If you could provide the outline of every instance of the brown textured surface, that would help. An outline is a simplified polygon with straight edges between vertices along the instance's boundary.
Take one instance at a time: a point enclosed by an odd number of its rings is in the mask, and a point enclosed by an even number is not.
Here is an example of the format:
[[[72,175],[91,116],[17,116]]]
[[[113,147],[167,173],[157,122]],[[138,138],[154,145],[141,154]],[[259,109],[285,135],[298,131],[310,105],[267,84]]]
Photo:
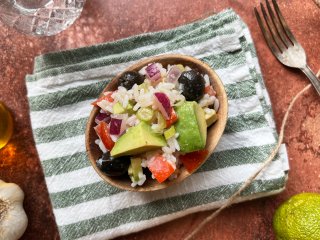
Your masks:
[[[0,151],[0,179],[19,184],[26,194],[24,205],[29,218],[29,225],[22,239],[59,239],[38,157],[34,145],[30,124],[24,76],[32,71],[33,60],[36,55],[56,50],[73,48],[118,39],[140,33],[164,29],[180,25],[203,17],[228,7],[233,7],[249,26],[255,43],[266,84],[270,94],[278,128],[291,98],[309,82],[301,73],[284,67],[272,56],[263,39],[253,14],[252,8],[258,5],[259,1],[215,0],[158,0],[89,0],[81,17],[68,30],[54,37],[35,38],[22,35],[0,23],[0,100],[6,103],[13,113],[15,121],[15,129],[13,137],[8,146]],[[226,210],[217,218],[208,224],[197,237],[197,239],[273,239],[272,224],[272,217],[275,209],[279,204],[292,195],[304,191],[320,192],[320,109],[319,98],[313,90],[299,100],[290,118],[285,136],[291,167],[287,189],[279,195],[236,205]],[[319,68],[320,24],[319,16],[320,10],[312,0],[289,0],[283,1],[279,0],[279,4],[293,32],[306,50],[311,68],[315,70]],[[126,239],[180,239],[210,213],[206,212],[191,215],[160,226],[121,238]]]

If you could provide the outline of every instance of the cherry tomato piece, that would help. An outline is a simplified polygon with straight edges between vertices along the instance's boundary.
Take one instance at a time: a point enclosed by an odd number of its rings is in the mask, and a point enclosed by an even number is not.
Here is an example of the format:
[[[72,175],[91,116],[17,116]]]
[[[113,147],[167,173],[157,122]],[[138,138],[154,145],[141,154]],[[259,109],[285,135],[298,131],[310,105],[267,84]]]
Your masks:
[[[106,122],[102,121],[95,127],[94,128],[97,134],[106,148],[110,151],[113,147],[114,146],[114,142],[112,140],[110,136],[108,125]]]
[[[158,182],[161,183],[165,181],[175,170],[173,164],[165,159],[162,155],[157,155],[149,162],[148,167],[151,172]]]
[[[201,150],[185,154],[186,155],[180,155],[179,158],[182,163],[189,173],[191,173],[199,167],[208,155],[208,150],[204,149],[205,150]]]

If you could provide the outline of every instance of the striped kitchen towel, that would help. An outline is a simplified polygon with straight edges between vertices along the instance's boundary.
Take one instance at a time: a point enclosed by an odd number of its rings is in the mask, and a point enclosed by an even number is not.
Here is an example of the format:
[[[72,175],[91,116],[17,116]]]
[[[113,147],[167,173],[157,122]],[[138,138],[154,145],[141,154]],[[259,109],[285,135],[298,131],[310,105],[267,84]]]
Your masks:
[[[276,143],[277,137],[268,94],[264,85],[252,39],[247,27],[233,10],[229,9],[200,21],[172,29],[154,33],[148,33],[109,43],[78,49],[48,54],[36,58],[33,74],[26,77],[32,124],[35,142],[43,168],[47,185],[59,230],[62,239],[107,239],[127,234],[157,225],[191,213],[219,207],[260,165],[267,157]],[[182,183],[161,191],[147,193],[122,191],[103,182],[91,166],[86,155],[84,133],[87,120],[92,107],[90,103],[95,99],[111,79],[126,68],[142,58],[164,53],[177,53],[191,55],[207,63],[215,69],[225,85],[229,101],[229,117],[224,135],[215,151],[200,169]],[[243,201],[278,193],[284,189],[288,167],[288,160],[284,145],[279,154],[269,167],[244,191],[237,201]]]

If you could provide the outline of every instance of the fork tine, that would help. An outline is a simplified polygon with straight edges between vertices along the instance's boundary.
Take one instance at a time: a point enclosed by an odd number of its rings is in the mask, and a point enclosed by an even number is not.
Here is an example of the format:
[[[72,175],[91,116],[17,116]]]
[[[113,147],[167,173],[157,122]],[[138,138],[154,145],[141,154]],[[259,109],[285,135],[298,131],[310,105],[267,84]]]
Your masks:
[[[267,24],[269,30],[271,34],[271,35],[280,51],[283,52],[285,49],[286,48],[283,43],[279,39],[272,26],[272,24],[270,20],[262,3],[260,3],[260,5],[265,21]]]
[[[278,34],[278,35],[285,46],[287,48],[292,44],[290,38],[288,41],[288,39],[282,29],[283,29],[279,23],[278,19],[276,18],[274,13],[270,5],[268,0],[265,0],[269,14],[270,17],[272,21],[274,26],[275,26],[276,31]]]
[[[265,39],[267,44],[273,53],[276,57],[280,57],[280,53],[278,49],[273,42],[273,40],[272,38],[266,29],[258,12],[255,6],[254,8],[255,14],[259,25],[263,35]]]
[[[288,38],[289,38],[293,45],[298,43],[294,36],[290,30],[282,14],[276,1],[277,0],[272,0],[273,5],[278,17],[280,21],[280,23]]]

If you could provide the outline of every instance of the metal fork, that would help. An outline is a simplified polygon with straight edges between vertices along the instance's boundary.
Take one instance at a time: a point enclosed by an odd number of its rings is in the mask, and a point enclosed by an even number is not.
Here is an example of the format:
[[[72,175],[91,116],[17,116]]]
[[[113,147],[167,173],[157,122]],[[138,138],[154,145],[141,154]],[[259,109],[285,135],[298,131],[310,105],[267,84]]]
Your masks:
[[[296,68],[300,69],[309,79],[319,95],[320,97],[320,80],[316,77],[315,73],[311,70],[307,63],[305,51],[295,38],[290,30],[281,13],[278,5],[276,0],[272,0],[273,6],[276,13],[276,17],[270,5],[268,0],[266,0],[266,5],[269,13],[270,19],[268,16],[264,7],[262,3],[260,3],[261,10],[267,26],[266,28],[256,8],[254,8],[255,14],[259,25],[265,39],[270,49],[277,59],[283,64],[289,67]]]

